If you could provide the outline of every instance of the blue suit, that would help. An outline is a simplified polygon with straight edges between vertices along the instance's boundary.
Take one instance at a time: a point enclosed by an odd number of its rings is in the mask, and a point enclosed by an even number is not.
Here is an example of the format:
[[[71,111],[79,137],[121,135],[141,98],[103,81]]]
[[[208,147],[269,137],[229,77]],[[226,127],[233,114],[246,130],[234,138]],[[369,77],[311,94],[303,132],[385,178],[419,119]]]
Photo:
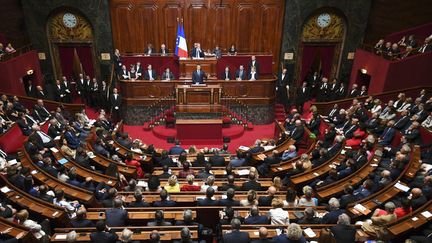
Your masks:
[[[169,153],[171,155],[179,155],[183,152],[185,151],[182,147],[178,146],[173,146],[175,147],[170,148]]]
[[[127,225],[128,215],[127,211],[125,209],[117,208],[113,208],[106,210],[105,215],[106,224],[111,227],[120,227],[125,226]]]
[[[255,216],[252,216],[245,218],[244,223],[247,224],[267,224],[269,223],[269,219],[265,216],[259,215]]]
[[[203,84],[204,82],[205,77],[206,79],[206,75],[204,71],[200,70],[199,74],[197,70],[194,71],[193,71],[192,75],[192,79],[193,83],[198,84]]]
[[[394,137],[396,131],[397,130],[392,127],[386,127],[384,130],[384,131],[380,138],[381,138],[381,142],[380,140],[379,144],[385,146],[390,145]]]
[[[78,148],[80,144],[80,140],[70,131],[66,131],[64,135],[65,138],[67,142],[69,147],[73,149],[74,149]]]
[[[250,241],[249,234],[246,232],[242,232],[235,230],[234,229],[231,233],[227,233],[223,235],[223,242],[226,243],[230,243],[234,242],[239,243],[249,243]]]

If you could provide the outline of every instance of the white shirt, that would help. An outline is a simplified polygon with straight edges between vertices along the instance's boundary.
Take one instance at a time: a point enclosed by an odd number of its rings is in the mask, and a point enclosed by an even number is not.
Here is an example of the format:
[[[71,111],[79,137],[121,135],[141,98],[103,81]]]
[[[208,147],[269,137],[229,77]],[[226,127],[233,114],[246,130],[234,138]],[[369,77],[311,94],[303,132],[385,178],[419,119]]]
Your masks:
[[[281,208],[277,208],[275,209],[271,209],[269,210],[269,214],[271,221],[271,225],[287,225],[289,224],[289,220],[288,211],[286,211]]]
[[[52,140],[51,139],[48,135],[41,131],[39,131],[37,132],[39,136],[40,136],[43,142],[44,143],[48,143]]]

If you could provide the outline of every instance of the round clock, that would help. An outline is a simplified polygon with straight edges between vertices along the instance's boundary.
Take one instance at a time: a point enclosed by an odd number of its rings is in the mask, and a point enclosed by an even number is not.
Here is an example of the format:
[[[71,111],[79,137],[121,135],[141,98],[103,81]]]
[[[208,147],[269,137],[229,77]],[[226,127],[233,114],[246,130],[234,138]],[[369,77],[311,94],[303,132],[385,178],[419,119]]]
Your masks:
[[[77,17],[73,14],[69,13],[65,13],[63,16],[63,23],[66,27],[70,28],[74,28],[77,24]]]
[[[320,14],[317,18],[317,25],[322,28],[324,28],[330,25],[331,20],[331,16],[327,13],[324,13]]]

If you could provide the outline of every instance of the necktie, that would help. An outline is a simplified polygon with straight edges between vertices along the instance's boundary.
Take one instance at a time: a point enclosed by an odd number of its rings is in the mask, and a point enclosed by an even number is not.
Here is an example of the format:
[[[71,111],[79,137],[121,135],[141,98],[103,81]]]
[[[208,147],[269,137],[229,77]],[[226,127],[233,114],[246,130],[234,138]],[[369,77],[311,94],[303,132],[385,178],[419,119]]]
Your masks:
[[[333,115],[336,110],[334,109],[330,112],[330,116],[334,116]]]
[[[200,57],[199,54],[199,49],[197,49],[196,52],[196,57],[199,58]]]
[[[291,135],[291,136],[295,133],[296,129],[296,127],[292,130]]]

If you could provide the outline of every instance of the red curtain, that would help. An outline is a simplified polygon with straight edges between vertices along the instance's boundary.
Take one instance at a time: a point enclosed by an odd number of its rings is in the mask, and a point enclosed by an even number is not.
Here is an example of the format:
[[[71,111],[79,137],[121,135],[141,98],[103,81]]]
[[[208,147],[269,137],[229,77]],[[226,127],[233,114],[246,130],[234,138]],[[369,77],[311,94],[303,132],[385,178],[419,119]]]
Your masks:
[[[300,80],[298,80],[299,85],[301,83],[302,83],[306,76],[312,65],[316,55],[319,49],[319,46],[313,45],[304,45],[303,48],[302,58],[302,62]]]
[[[67,77],[68,79],[72,77],[73,71],[73,61],[74,51],[74,47],[63,46],[59,46],[58,49],[60,58],[60,62],[62,73],[62,75]]]
[[[322,74],[326,77],[330,79],[332,77],[330,77],[333,60],[334,55],[335,45],[332,45],[328,46],[323,46],[319,47],[320,50]]]
[[[322,70],[313,70],[316,71],[322,71],[323,76],[330,78],[329,75],[330,75],[334,56],[335,45],[303,45],[302,62],[300,79],[300,83],[304,80],[307,74],[310,70],[313,63],[316,57],[316,55],[320,55],[321,67]]]
[[[94,73],[93,60],[92,50],[90,46],[76,46],[74,47],[76,50],[83,68],[86,74],[87,75],[88,75],[92,78],[94,77]]]

